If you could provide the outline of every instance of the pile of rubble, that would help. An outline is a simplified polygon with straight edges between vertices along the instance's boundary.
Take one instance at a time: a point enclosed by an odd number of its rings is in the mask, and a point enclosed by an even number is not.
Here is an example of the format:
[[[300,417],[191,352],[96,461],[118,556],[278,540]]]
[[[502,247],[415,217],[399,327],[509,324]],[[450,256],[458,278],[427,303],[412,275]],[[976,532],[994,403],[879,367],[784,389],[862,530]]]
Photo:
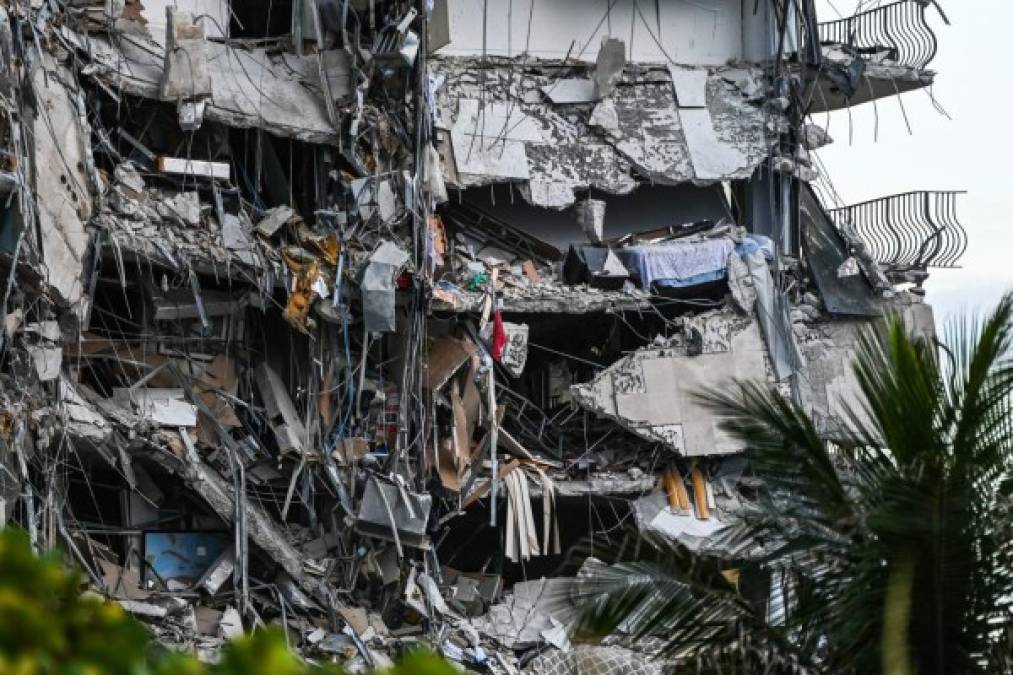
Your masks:
[[[861,325],[893,307],[923,330],[931,330],[931,311],[917,294],[893,287],[853,233],[841,232],[808,185],[815,176],[809,152],[830,139],[795,110],[802,83],[783,62],[743,52],[741,30],[765,34],[776,22],[758,21],[731,1],[741,28],[715,27],[714,43],[682,51],[686,64],[663,63],[643,33],[636,54],[601,26],[575,56],[546,45],[523,54],[469,51],[475,10],[469,3],[395,0],[276,0],[272,9],[240,0],[13,2],[0,5],[0,185],[4,328],[0,340],[0,515],[25,527],[37,548],[64,547],[95,589],[143,620],[162,641],[213,660],[225,639],[273,623],[306,658],[339,661],[352,673],[386,665],[414,643],[428,644],[467,669],[509,673],[660,672],[667,664],[644,644],[571,644],[572,586],[632,531],[659,533],[739,569],[757,565],[747,555],[724,548],[719,535],[761,490],[745,451],[695,395],[742,379],[771,383],[817,413],[829,429],[856,392],[848,364]],[[662,3],[667,27],[689,25],[678,12],[700,16],[686,3]]]

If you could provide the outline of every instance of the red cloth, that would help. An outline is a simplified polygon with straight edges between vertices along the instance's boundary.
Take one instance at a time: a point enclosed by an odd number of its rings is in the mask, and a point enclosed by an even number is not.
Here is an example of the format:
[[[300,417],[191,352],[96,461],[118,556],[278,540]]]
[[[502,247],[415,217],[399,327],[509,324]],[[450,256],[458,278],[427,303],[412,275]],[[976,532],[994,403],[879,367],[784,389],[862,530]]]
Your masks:
[[[500,361],[507,343],[507,335],[504,326],[501,311],[497,310],[494,315],[493,331],[491,342],[491,356],[498,362]]]

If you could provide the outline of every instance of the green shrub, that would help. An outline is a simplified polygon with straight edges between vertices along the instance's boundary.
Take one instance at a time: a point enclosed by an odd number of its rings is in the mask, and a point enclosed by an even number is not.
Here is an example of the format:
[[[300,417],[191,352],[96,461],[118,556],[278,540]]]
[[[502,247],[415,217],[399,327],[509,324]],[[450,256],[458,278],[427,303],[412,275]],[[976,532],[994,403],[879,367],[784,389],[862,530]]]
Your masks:
[[[57,554],[36,557],[26,535],[17,529],[0,531],[0,675],[23,675],[336,675],[344,671],[337,665],[309,665],[288,649],[282,632],[276,629],[260,631],[240,638],[228,644],[218,665],[205,665],[192,656],[171,651],[156,644],[145,627],[118,605],[90,592],[81,592],[84,586],[80,575],[64,566]],[[456,671],[440,658],[428,653],[416,652],[405,658],[389,675],[453,675]]]

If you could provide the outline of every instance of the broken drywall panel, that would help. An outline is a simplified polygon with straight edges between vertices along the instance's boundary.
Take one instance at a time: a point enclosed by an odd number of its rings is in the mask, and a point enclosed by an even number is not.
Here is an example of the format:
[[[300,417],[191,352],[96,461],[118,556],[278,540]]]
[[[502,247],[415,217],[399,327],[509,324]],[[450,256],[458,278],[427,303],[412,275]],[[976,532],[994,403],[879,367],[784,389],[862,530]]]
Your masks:
[[[353,94],[353,74],[351,57],[347,51],[339,49],[329,49],[321,53],[323,71],[326,75],[328,88],[332,97],[335,101],[346,99]],[[305,68],[306,64],[304,60],[300,64]]]
[[[720,313],[701,319],[702,353],[690,357],[686,345],[667,347],[646,347],[622,358],[588,383],[572,386],[571,391],[580,405],[598,414],[616,421],[622,426],[648,440],[661,443],[685,456],[715,455],[739,452],[746,448],[721,429],[721,419],[697,401],[695,396],[703,391],[729,385],[735,380],[765,382],[768,378],[765,364],[766,352],[756,323],[751,320]]]
[[[63,351],[61,346],[40,346],[28,346],[27,350],[32,359],[36,373],[40,382],[48,382],[58,379],[62,365],[62,361]]]
[[[87,155],[91,139],[79,122],[80,116],[75,103],[76,94],[68,88],[75,78],[47,54],[41,67],[35,68],[32,84],[38,103],[38,115],[34,122],[34,145],[35,181],[43,260],[48,285],[57,300],[74,309],[78,317],[85,317],[87,301],[84,295],[84,265],[90,243],[90,235],[85,226],[94,209],[89,180],[85,168],[89,161]]]
[[[299,416],[284,384],[280,377],[266,362],[262,362],[256,370],[255,376],[257,387],[265,406],[269,423],[274,434],[279,450],[283,453],[302,453],[306,446],[306,430]]]
[[[478,348],[471,341],[447,337],[437,340],[432,343],[427,355],[423,381],[425,388],[431,391],[436,391],[442,388],[459,369],[472,359],[478,352]]]
[[[709,74],[706,69],[686,69],[670,64],[668,67],[675,93],[677,104],[680,108],[704,108],[708,105],[706,93]]]
[[[642,531],[652,531],[678,541],[683,545],[695,551],[705,548],[705,544],[729,525],[715,517],[701,519],[691,512],[682,513],[673,511],[666,503],[667,499],[664,494],[656,493],[637,500],[634,505],[638,525]]]
[[[248,265],[253,266],[257,264],[257,246],[251,234],[251,227],[245,213],[239,216],[232,214],[225,214],[221,229],[223,246],[238,260]]]
[[[132,406],[140,416],[158,425],[169,428],[192,427],[197,425],[197,408],[185,400],[183,389],[140,388],[136,389],[116,388],[113,392],[113,399],[125,406]]]
[[[276,135],[316,143],[333,143],[336,136],[321,95],[306,83],[320,81],[315,57],[273,54],[262,48],[238,49],[226,44],[206,42],[212,95],[206,106],[205,118],[233,127],[264,129]],[[161,100],[160,84],[164,74],[163,49],[158,43],[142,35],[131,33],[118,33],[115,43],[101,34],[93,33],[86,35],[65,27],[60,29],[64,38],[93,66],[87,71],[108,86],[148,99]]]

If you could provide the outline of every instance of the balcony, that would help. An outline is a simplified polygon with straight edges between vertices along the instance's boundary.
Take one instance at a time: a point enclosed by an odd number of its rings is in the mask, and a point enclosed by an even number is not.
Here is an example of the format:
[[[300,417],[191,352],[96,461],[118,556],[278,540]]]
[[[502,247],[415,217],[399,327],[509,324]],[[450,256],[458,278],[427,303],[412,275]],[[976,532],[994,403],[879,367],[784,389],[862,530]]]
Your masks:
[[[944,268],[955,267],[967,247],[967,233],[957,219],[956,208],[957,196],[965,193],[954,191],[917,191],[890,196],[827,211],[840,231],[856,235],[868,245],[870,254],[888,271],[897,272],[916,270],[923,271],[929,267]]]
[[[884,63],[921,70],[925,69],[935,56],[937,49],[937,40],[926,19],[926,13],[929,2],[925,0],[902,0],[835,21],[822,22],[817,26],[821,45],[848,45],[860,54],[878,56]]]
[[[817,32],[823,55],[823,64],[810,111],[817,112],[839,109],[931,85],[935,74],[927,68],[937,54],[938,41],[928,21],[927,13],[930,4],[934,5],[945,23],[950,23],[935,0],[899,0],[894,2],[847,17],[818,24]]]

